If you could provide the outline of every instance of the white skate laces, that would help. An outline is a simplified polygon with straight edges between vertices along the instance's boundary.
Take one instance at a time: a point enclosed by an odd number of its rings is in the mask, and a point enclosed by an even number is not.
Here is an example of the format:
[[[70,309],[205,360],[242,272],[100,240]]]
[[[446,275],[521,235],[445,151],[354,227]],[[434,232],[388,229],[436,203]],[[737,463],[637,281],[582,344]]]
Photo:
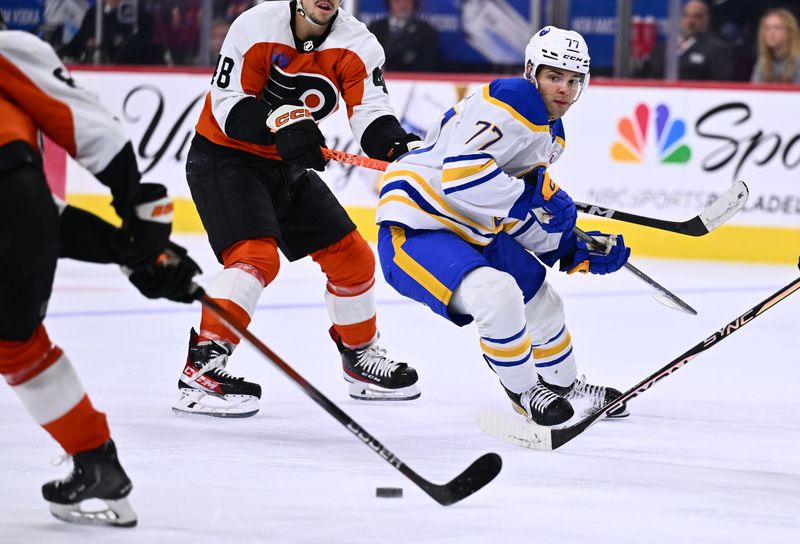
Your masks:
[[[363,400],[412,400],[420,396],[420,391],[416,385],[417,379],[416,371],[405,363],[396,361],[387,356],[387,351],[375,342],[362,348],[352,349],[340,347],[343,362],[344,378],[349,384],[349,393],[352,398]]]
[[[530,417],[533,411],[541,413],[545,412],[547,407],[559,397],[540,383],[538,383],[530,389],[520,394],[520,403]]]
[[[357,366],[361,367],[368,373],[380,376],[387,377],[391,376],[401,364],[386,357],[387,352],[385,348],[378,346],[376,342],[358,351],[358,359]]]
[[[565,394],[564,398],[577,407],[581,408],[585,417],[601,409],[609,403],[619,398],[622,394],[617,390],[607,386],[594,385],[587,383],[584,375],[576,379],[570,391]],[[626,404],[623,403],[607,414],[607,418],[623,418],[629,415]]]
[[[580,398],[588,399],[596,410],[601,408],[605,405],[606,393],[606,387],[590,384],[586,382],[585,375],[581,375],[574,383],[572,388],[564,398],[568,400],[574,400]]]
[[[211,373],[224,379],[235,379],[235,377],[226,370],[226,367],[229,354],[227,353],[216,353],[201,367],[197,371],[193,376],[186,380],[187,383],[195,382],[199,378],[207,373]]]

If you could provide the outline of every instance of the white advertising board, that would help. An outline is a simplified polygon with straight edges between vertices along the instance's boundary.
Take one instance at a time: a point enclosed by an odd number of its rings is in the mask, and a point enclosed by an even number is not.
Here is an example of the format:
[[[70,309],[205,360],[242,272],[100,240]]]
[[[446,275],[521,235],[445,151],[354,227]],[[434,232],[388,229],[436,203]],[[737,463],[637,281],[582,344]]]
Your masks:
[[[797,175],[800,162],[800,93],[788,91],[634,86],[592,85],[564,119],[568,151],[552,169],[553,176],[575,199],[641,214],[673,219],[691,218],[735,179],[744,179],[752,190],[747,208],[733,220],[732,224],[800,228],[800,182]],[[135,145],[145,179],[165,183],[176,197],[189,197],[183,163],[210,77],[206,74],[88,71],[75,70],[75,78],[93,92],[119,117]],[[445,81],[390,80],[388,84],[393,105],[407,127],[420,133],[437,120],[441,113],[481,82],[455,84]],[[346,206],[370,207],[376,204],[378,173],[332,163],[323,176]],[[349,129],[344,108],[321,123],[329,147],[356,153],[360,151]],[[72,162],[67,171],[67,192],[103,194],[105,189]]]

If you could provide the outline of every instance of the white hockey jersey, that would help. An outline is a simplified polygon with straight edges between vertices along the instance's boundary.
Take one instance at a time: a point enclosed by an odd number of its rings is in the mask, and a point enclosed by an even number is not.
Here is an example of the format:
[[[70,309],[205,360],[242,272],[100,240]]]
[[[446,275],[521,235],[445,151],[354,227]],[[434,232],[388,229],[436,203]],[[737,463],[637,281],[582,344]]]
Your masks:
[[[527,193],[522,176],[538,167],[546,168],[558,159],[565,147],[565,137],[561,120],[550,123],[541,96],[533,84],[523,78],[504,78],[483,86],[445,113],[440,122],[428,132],[422,148],[406,154],[390,165],[383,176],[377,218],[379,224],[396,225],[412,229],[452,231],[470,244],[485,246],[500,232],[507,232],[525,247],[539,255],[556,250],[562,235],[543,232],[533,217],[530,207],[530,189]]]
[[[83,166],[95,174],[105,169],[128,141],[120,125],[106,108],[102,106],[95,95],[75,84],[66,68],[50,46],[27,31],[0,31],[0,149],[7,148],[16,142],[23,142],[39,152],[39,129],[63,148]]]
[[[354,136],[360,142],[365,129],[378,117],[396,115],[390,105],[381,69],[385,59],[381,46],[364,24],[340,9],[330,27],[328,34],[301,42],[293,33],[294,2],[274,1],[264,3],[246,11],[234,21],[221,48],[220,57],[197,127],[197,132],[212,142],[274,159],[280,158],[273,145],[261,145],[232,136],[237,123],[257,123],[256,131],[262,130],[266,133],[265,116],[232,116],[232,111],[243,99],[256,98],[274,107],[292,97],[308,107],[317,123],[338,109],[340,98],[344,100]]]

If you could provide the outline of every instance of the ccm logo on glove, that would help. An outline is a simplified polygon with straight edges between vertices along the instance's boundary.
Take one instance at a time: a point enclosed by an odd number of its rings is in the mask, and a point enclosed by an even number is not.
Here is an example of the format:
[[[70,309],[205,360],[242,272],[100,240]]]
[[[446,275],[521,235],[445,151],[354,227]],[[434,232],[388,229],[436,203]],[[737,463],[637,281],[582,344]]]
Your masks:
[[[270,130],[275,132],[284,127],[302,120],[309,119],[313,121],[313,117],[310,111],[302,106],[282,105],[270,114],[267,120],[267,125]]]

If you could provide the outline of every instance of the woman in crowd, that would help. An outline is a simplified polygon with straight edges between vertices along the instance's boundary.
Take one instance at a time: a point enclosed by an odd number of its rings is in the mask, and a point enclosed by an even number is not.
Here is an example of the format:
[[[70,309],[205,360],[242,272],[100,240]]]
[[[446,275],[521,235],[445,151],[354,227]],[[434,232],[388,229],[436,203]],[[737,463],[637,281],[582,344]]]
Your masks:
[[[791,12],[783,8],[769,10],[761,20],[758,37],[758,58],[752,74],[752,81],[759,83],[769,82],[776,83],[800,83],[800,32],[797,21]]]

